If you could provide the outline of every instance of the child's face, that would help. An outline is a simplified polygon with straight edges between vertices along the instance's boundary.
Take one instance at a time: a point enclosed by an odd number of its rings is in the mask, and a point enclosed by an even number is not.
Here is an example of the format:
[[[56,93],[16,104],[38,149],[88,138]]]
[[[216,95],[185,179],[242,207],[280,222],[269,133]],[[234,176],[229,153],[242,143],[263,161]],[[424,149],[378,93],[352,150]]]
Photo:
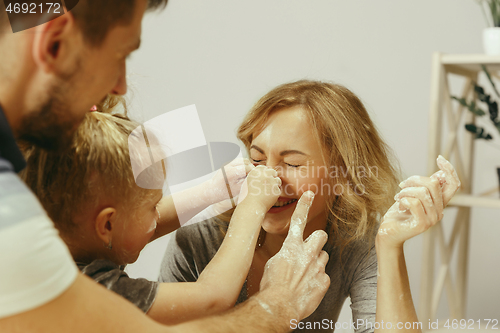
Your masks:
[[[113,233],[113,248],[117,253],[119,264],[125,264],[132,263],[136,261],[141,251],[149,242],[156,230],[157,222],[159,218],[156,206],[163,196],[160,190],[159,193],[144,201],[141,205],[129,209],[125,208],[121,215],[119,226],[117,226],[117,234]]]

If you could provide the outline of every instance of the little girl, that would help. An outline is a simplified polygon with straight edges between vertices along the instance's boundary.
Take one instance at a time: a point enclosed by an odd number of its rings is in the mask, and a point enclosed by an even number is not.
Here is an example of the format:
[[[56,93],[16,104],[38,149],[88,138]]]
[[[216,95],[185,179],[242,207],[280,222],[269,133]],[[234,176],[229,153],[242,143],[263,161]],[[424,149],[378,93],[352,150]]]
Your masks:
[[[190,209],[188,214],[194,215],[220,199],[212,188],[218,182],[225,190],[226,186],[223,177],[217,174],[210,183],[200,185],[180,194],[174,206],[172,197],[162,198],[162,191],[139,188],[134,181],[130,162],[129,147],[129,136],[138,125],[123,115],[95,112],[89,112],[74,137],[70,150],[62,155],[31,147],[26,150],[27,167],[22,175],[26,182],[37,195],[68,246],[81,271],[129,300],[154,319],[164,324],[172,324],[224,311],[234,306],[249,269],[263,219],[266,213],[276,202],[280,192],[281,181],[275,170],[261,166],[255,168],[251,163],[239,164],[231,163],[225,170],[232,188],[238,188],[246,177],[251,186],[243,184],[243,190],[248,194],[240,202],[235,211],[226,237],[218,252],[209,254],[213,259],[196,282],[176,283],[161,283],[140,279],[130,279],[123,270],[125,264],[135,262],[145,244],[180,227],[176,212],[185,200]],[[196,194],[203,194],[196,204],[192,200]],[[244,168],[245,172],[239,174],[235,168]]]

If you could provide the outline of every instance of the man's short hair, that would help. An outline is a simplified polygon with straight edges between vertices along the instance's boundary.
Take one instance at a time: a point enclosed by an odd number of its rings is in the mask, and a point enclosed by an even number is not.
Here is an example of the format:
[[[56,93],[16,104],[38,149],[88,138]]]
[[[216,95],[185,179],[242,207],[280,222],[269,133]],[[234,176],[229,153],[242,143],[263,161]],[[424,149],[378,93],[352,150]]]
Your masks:
[[[99,46],[104,40],[109,30],[116,26],[129,24],[132,20],[137,0],[110,0],[106,1],[98,0],[79,0],[77,5],[71,11],[78,25],[82,30],[86,42],[93,46]],[[4,32],[8,30],[9,19],[5,8],[4,1],[0,0],[0,40]],[[148,9],[153,10],[163,8],[167,5],[168,0],[148,0]],[[38,14],[29,14],[31,19]]]

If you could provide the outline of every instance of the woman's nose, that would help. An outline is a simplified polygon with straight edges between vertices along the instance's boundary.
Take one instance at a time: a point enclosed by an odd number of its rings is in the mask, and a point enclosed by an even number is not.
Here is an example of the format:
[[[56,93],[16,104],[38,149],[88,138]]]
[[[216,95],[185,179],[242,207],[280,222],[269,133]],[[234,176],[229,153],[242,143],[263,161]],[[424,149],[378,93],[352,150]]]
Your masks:
[[[268,164],[267,167],[275,170],[276,172],[277,170],[277,177],[283,178],[283,172],[282,167],[278,164]]]

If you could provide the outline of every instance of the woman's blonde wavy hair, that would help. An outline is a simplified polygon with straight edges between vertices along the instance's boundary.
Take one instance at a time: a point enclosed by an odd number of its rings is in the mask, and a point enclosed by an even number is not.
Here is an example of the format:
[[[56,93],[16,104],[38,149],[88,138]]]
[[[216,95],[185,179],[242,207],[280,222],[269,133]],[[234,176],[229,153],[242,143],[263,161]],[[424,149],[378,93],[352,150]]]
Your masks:
[[[380,219],[391,205],[398,185],[399,169],[393,161],[392,152],[380,137],[365,108],[359,98],[346,88],[340,85],[316,81],[303,80],[281,85],[272,90],[260,99],[248,113],[237,132],[237,136],[244,144],[248,150],[255,134],[263,130],[271,114],[280,109],[301,106],[307,113],[316,138],[323,148],[324,163],[329,169],[334,165],[345,173],[340,172],[338,178],[328,178],[331,188],[340,183],[345,188],[350,187],[351,193],[360,188],[364,189],[363,195],[333,195],[327,196],[329,239],[340,247],[340,253],[350,242],[361,239],[371,240]],[[232,213],[231,211],[219,216],[221,220],[228,221]],[[356,171],[361,170],[371,170],[364,175]]]
[[[140,124],[131,120],[124,114],[113,114],[113,108],[120,106],[122,111],[124,108],[123,101],[115,98],[109,98],[97,107],[99,112],[88,112],[76,132],[70,147],[65,153],[49,152],[34,146],[24,146],[23,148],[27,162],[27,166],[20,175],[38,197],[48,214],[61,232],[70,235],[78,229],[74,221],[74,217],[86,210],[95,208],[105,198],[113,198],[123,207],[133,208],[152,196],[157,195],[159,190],[143,189],[136,185],[132,170],[129,149],[129,136]]]

